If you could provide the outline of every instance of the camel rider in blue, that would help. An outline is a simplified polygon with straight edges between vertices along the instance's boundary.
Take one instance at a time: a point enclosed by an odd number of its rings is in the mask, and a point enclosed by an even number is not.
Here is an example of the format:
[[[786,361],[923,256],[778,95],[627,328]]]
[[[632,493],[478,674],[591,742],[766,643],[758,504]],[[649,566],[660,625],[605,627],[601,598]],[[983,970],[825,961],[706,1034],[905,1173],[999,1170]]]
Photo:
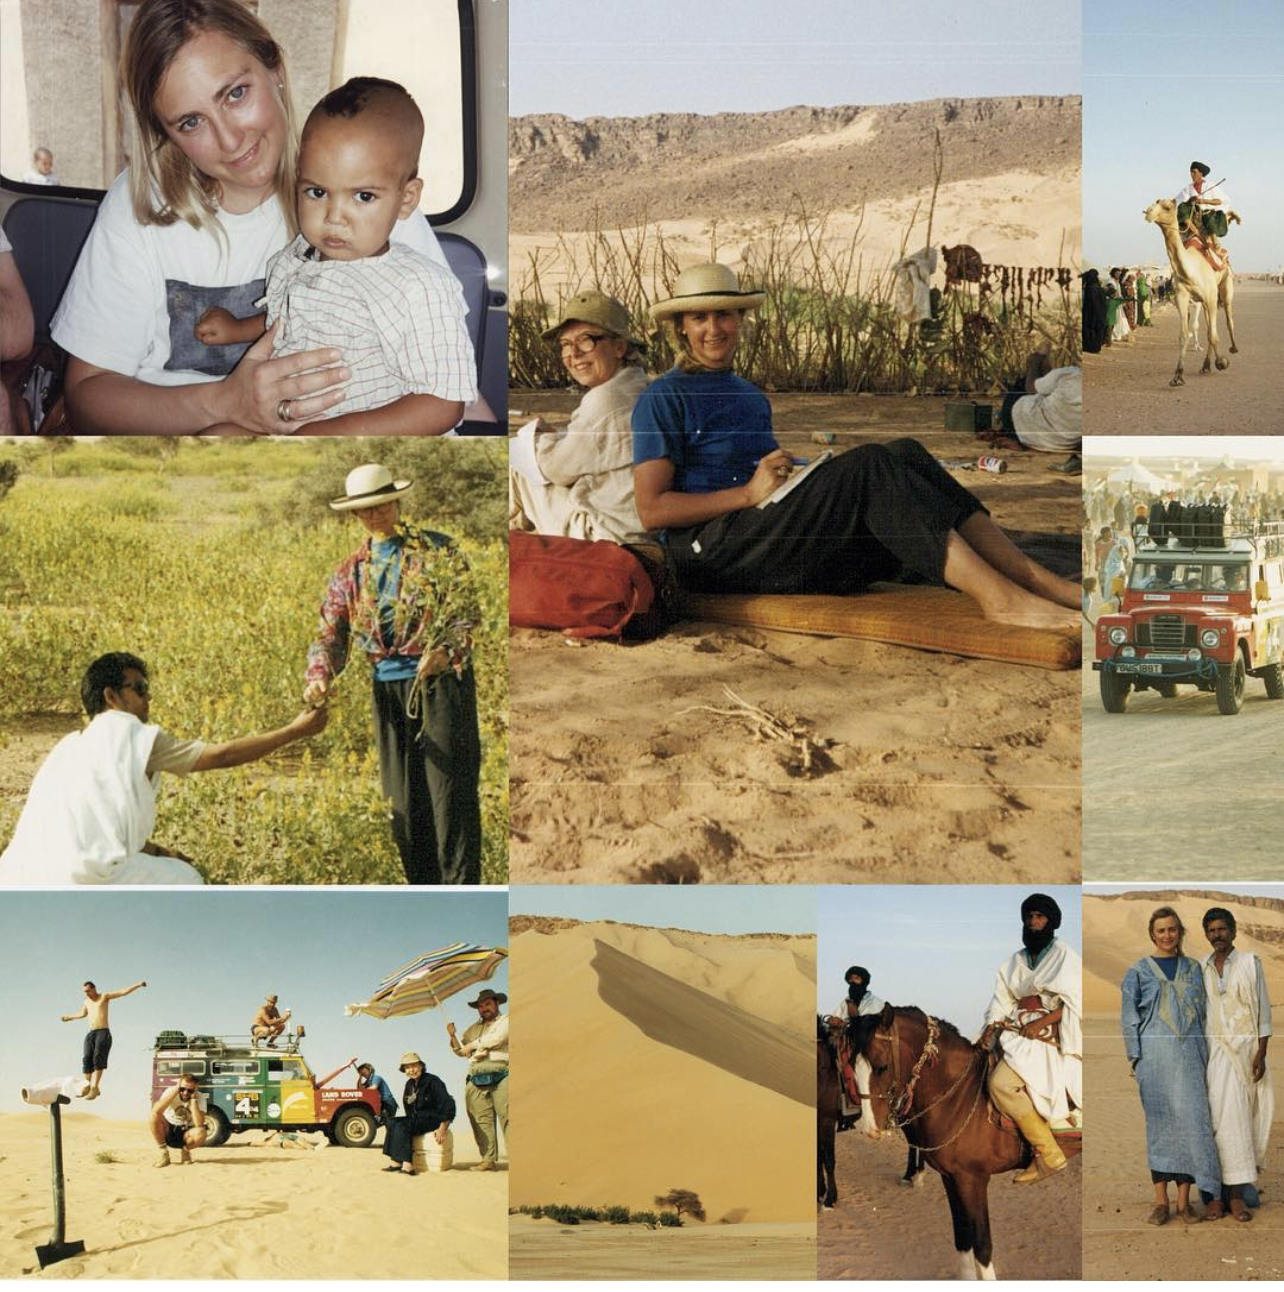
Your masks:
[[[1211,168],[1205,163],[1193,161],[1190,166],[1190,183],[1182,188],[1176,196],[1179,210],[1178,215],[1184,234],[1193,233],[1203,238],[1209,247],[1222,255],[1226,254],[1217,239],[1217,231],[1213,226],[1213,212],[1228,212],[1231,207],[1231,198],[1222,183],[1209,188],[1206,183]],[[1184,218],[1181,208],[1184,204],[1188,208]]]
[[[860,1093],[853,1065],[853,1057],[846,1029],[849,1020],[855,1017],[880,1014],[886,1002],[869,992],[870,973],[867,969],[855,965],[848,968],[844,976],[848,986],[847,992],[832,1015],[828,1016],[827,1022],[836,1035],[839,1072],[843,1094],[843,1105],[837,1125],[838,1131],[849,1129],[860,1116]]]

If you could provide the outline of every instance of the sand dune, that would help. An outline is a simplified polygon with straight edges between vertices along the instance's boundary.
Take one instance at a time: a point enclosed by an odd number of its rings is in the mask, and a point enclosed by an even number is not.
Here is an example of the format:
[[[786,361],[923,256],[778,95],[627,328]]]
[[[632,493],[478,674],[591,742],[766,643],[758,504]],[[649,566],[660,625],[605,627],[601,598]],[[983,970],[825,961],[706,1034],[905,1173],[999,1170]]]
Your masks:
[[[510,946],[515,978],[522,983],[522,1009],[513,1015],[514,1042],[524,1057],[511,1096],[519,1146],[510,1183],[513,1206],[556,1202],[652,1209],[654,1196],[675,1187],[694,1189],[704,1202],[710,1223],[772,1223],[810,1221],[814,1142],[814,1081],[809,1034],[814,986],[814,937],[723,937],[598,922],[540,931],[517,918]]]
[[[507,1269],[507,1173],[452,1172],[406,1179],[380,1172],[387,1161],[376,1149],[305,1149],[260,1145],[263,1135],[237,1136],[222,1148],[197,1150],[193,1166],[154,1169],[155,1150],[144,1123],[108,1120],[82,1113],[63,1114],[68,1239],[84,1240],[86,1253],[39,1271],[33,1247],[49,1241],[52,1217],[47,1112],[0,1116],[0,1195],[5,1201],[0,1243],[0,1279],[35,1273],[44,1278],[213,1279],[504,1279]],[[456,1161],[465,1164],[478,1160],[463,1118],[456,1126]]]
[[[1115,896],[1084,894],[1084,970],[1085,1012],[1117,1013],[1120,1005],[1120,985],[1127,968],[1152,950],[1146,931],[1151,912],[1161,904],[1174,907],[1187,930],[1185,953],[1201,961],[1211,951],[1202,933],[1202,916],[1212,905],[1232,910],[1238,925],[1237,949],[1256,953],[1262,961],[1272,1002],[1277,1009],[1284,1006],[1284,903],[1252,906],[1236,895],[1209,890],[1181,890],[1154,888]]]

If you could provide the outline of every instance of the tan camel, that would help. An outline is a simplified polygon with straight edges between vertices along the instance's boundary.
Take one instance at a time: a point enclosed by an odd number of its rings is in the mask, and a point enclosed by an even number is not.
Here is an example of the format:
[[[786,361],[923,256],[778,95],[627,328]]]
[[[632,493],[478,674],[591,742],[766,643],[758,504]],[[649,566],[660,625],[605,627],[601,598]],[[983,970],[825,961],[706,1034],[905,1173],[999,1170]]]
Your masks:
[[[1190,316],[1192,301],[1201,304],[1207,321],[1208,349],[1200,372],[1208,373],[1213,362],[1219,371],[1228,368],[1231,360],[1220,353],[1217,325],[1217,309],[1219,302],[1225,312],[1227,329],[1230,337],[1230,353],[1237,353],[1233,323],[1233,277],[1228,262],[1220,272],[1215,270],[1201,254],[1184,247],[1179,233],[1176,201],[1164,198],[1155,200],[1144,212],[1145,220],[1157,224],[1163,236],[1173,274],[1173,287],[1181,325],[1181,334],[1178,364],[1170,386],[1184,385],[1183,367],[1184,355],[1189,342],[1196,340]],[[1239,217],[1233,212],[1227,212],[1227,218],[1239,224]]]

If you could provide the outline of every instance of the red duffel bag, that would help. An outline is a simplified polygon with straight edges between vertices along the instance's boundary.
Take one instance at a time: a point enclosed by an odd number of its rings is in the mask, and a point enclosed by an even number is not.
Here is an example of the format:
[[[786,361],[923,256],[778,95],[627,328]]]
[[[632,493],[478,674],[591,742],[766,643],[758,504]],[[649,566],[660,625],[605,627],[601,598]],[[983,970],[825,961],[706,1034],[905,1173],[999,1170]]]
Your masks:
[[[620,637],[632,619],[649,614],[655,597],[655,588],[641,560],[627,549],[610,541],[593,541],[509,531],[509,609],[511,626],[554,629],[574,638]]]

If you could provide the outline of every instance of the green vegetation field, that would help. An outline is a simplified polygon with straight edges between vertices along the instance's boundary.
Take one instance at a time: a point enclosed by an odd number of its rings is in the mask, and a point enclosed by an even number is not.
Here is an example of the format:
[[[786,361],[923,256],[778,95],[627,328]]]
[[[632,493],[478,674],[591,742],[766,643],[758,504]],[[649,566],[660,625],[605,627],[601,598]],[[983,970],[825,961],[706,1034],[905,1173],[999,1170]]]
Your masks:
[[[403,516],[458,537],[477,579],[484,610],[475,649],[483,754],[483,883],[507,883],[507,567],[505,537],[505,443],[466,441],[300,442],[125,440],[0,444],[0,760],[18,732],[65,714],[69,731],[80,713],[79,679],[88,661],[107,650],[129,650],[146,660],[154,687],[150,720],[180,736],[219,740],[282,726],[300,711],[305,658],[330,574],[364,539],[364,531],[326,506],[353,464],[378,459],[417,486],[403,501]],[[290,746],[265,762],[164,781],[157,809],[156,841],[191,856],[210,883],[404,883],[380,791],[370,709],[370,664],[356,653],[332,693],[329,727],[318,739]],[[0,799],[0,850],[12,833],[22,798]],[[18,463],[17,483],[5,494],[5,460]]]

